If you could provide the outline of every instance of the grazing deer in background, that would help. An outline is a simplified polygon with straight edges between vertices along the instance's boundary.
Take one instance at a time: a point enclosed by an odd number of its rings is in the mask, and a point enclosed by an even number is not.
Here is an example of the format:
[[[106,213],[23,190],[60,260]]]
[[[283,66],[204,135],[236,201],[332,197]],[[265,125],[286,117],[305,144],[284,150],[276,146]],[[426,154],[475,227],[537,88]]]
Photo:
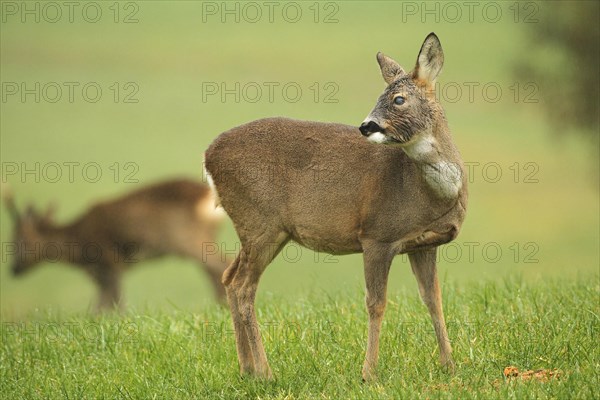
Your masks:
[[[14,249],[15,256],[12,268],[14,276],[21,275],[43,261],[60,261],[76,265],[86,271],[98,286],[100,295],[98,309],[106,309],[121,305],[121,276],[123,271],[137,262],[171,254],[196,260],[208,274],[218,300],[224,301],[225,293],[221,278],[227,264],[216,254],[203,253],[203,244],[216,243],[216,234],[222,218],[214,207],[214,194],[207,184],[186,180],[171,180],[142,188],[122,197],[97,204],[73,222],[66,225],[55,224],[49,214],[40,215],[31,206],[22,214],[18,212],[11,194],[5,194],[4,199],[15,225],[14,236]]]
[[[218,200],[232,220],[242,244],[241,253],[222,275],[234,324],[237,349],[241,372],[264,378],[272,377],[259,331],[254,305],[258,281],[267,266],[290,239],[315,251],[333,254],[363,253],[366,285],[366,302],[369,318],[367,348],[362,374],[365,381],[374,378],[378,356],[379,336],[385,307],[388,275],[393,256],[407,253],[423,299],[430,312],[439,345],[441,364],[453,369],[451,349],[445,324],[436,267],[436,248],[456,238],[466,213],[467,183],[461,158],[452,140],[442,107],[435,98],[434,85],[443,63],[443,53],[438,37],[432,32],[423,43],[414,69],[407,73],[394,60],[378,52],[377,57],[387,87],[360,128],[338,124],[302,121],[280,118],[258,120],[223,132],[204,153],[208,182],[216,188]]]

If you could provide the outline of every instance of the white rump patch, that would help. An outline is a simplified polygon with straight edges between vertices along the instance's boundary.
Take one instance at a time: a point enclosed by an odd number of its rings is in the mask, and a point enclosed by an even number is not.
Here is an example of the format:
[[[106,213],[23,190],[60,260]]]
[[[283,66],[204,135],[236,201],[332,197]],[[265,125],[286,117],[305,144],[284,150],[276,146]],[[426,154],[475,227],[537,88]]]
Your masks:
[[[208,184],[211,190],[211,194],[210,199],[212,199],[213,206],[213,210],[214,209],[218,207],[222,209],[221,210],[223,213],[224,211],[220,205],[220,199],[213,179],[211,175],[207,170],[205,164],[203,167],[203,171],[206,178]]]
[[[446,161],[440,161],[433,163],[424,165],[423,168],[424,177],[426,181],[435,192],[442,198],[454,198],[458,196],[458,192],[462,187],[462,172],[459,165]]]
[[[196,205],[196,214],[199,220],[206,222],[220,222],[224,218],[226,214],[223,208],[216,206],[215,201],[216,196],[212,190],[211,194],[207,197],[200,199]]]
[[[211,175],[206,168],[205,164],[204,166],[203,164],[203,172],[205,177],[206,177],[208,185],[210,186],[211,190],[216,191],[215,185]]]
[[[371,133],[367,138],[368,141],[375,143],[384,143],[388,141],[388,139],[383,133],[379,132],[373,132],[375,133]]]

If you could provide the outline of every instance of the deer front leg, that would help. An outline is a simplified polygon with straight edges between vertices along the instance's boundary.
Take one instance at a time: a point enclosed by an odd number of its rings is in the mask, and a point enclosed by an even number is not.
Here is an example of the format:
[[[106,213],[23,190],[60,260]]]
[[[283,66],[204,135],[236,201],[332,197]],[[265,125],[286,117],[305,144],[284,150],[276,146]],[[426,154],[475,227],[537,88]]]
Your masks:
[[[437,275],[436,258],[436,248],[409,253],[409,258],[413,272],[417,278],[420,294],[424,303],[427,307],[431,316],[440,351],[440,361],[442,365],[452,371],[454,370],[454,363],[451,354],[452,350],[448,336],[443,311],[441,293]]]
[[[369,317],[368,334],[367,346],[365,359],[362,371],[362,376],[364,381],[369,381],[375,379],[375,371],[378,360],[379,339],[382,322],[386,304],[386,294],[389,271],[393,255],[388,248],[375,244],[363,245],[364,268],[366,287],[367,291],[366,296],[366,305]]]
[[[99,289],[99,299],[97,307],[97,312],[106,311],[114,309],[120,309],[122,306],[121,299],[121,274],[117,271],[110,270],[110,271],[103,270],[99,272],[99,276],[97,278]]]

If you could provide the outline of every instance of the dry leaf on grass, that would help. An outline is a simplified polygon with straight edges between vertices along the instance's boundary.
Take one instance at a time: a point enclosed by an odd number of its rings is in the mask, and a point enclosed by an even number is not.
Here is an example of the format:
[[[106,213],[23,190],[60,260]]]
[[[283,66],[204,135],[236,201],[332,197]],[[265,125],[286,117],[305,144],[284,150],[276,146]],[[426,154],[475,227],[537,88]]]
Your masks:
[[[560,378],[561,372],[557,369],[553,369],[551,370],[547,369],[529,370],[520,372],[517,367],[509,366],[504,369],[504,375],[509,381],[518,379],[523,381],[527,381],[532,379],[536,380],[540,382],[547,382],[552,379]]]

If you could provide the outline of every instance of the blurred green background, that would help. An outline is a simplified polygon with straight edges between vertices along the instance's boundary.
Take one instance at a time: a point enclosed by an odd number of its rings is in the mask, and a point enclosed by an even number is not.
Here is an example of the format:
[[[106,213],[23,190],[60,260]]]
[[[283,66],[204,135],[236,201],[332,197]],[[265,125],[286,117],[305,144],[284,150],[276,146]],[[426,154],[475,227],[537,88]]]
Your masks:
[[[571,279],[581,275],[598,280],[599,228],[598,159],[575,127],[553,136],[543,110],[546,95],[540,83],[514,72],[518,62],[528,62],[560,76],[565,65],[553,62],[555,54],[534,52],[544,41],[531,42],[528,32],[533,24],[542,23],[551,4],[532,2],[516,8],[512,2],[478,3],[472,14],[459,2],[460,17],[443,3],[401,2],[305,2],[290,6],[277,2],[270,23],[268,8],[259,2],[260,17],[243,3],[226,3],[232,14],[223,14],[222,2],[150,1],[144,2],[97,2],[102,15],[94,24],[96,7],[84,10],[86,3],[77,3],[71,23],[67,7],[55,23],[56,11],[36,2],[2,2],[1,47],[1,140],[2,182],[10,184],[21,209],[29,202],[43,209],[51,201],[58,203],[57,221],[68,222],[96,201],[125,193],[144,184],[175,176],[201,177],[203,151],[219,133],[245,122],[270,115],[359,125],[385,87],[374,56],[382,50],[408,69],[412,68],[424,37],[433,30],[440,37],[445,54],[445,67],[439,79],[439,93],[455,140],[466,162],[472,165],[468,216],[458,240],[441,252],[440,273],[443,280],[459,284],[476,280],[497,280],[517,275],[531,281],[546,278]],[[21,318],[34,309],[57,308],[69,312],[86,310],[95,300],[95,287],[81,271],[58,264],[44,264],[21,279],[11,277],[4,245],[11,240],[12,228],[6,209],[2,206],[0,229],[3,252],[0,273],[0,306],[3,319]],[[270,265],[261,282],[259,298],[269,292],[295,299],[315,291],[332,292],[363,287],[362,256],[332,257],[291,246]],[[192,262],[171,257],[141,264],[125,276],[124,293],[127,304],[138,309],[173,308],[197,310],[213,301],[208,280]],[[43,166],[53,163],[99,164],[103,176],[95,183],[82,175],[82,167],[76,167],[73,182],[69,182],[67,166],[56,183],[44,178]],[[406,258],[397,256],[390,277],[390,292],[406,286],[418,293]],[[229,88],[254,82],[264,89],[258,99],[252,83],[236,102],[234,96],[207,95],[202,88],[224,82]],[[237,237],[228,219],[220,237],[227,250],[235,249]],[[92,81],[103,90],[95,104],[85,99],[82,87]],[[9,94],[15,84],[33,88],[40,82],[39,103],[33,94]],[[288,100],[295,92],[282,93],[283,86],[290,83],[303,90],[296,103]],[[32,170],[39,163],[40,179],[33,174],[20,175],[23,166]],[[77,82],[72,103],[65,82]],[[276,82],[272,100],[263,82]],[[55,94],[53,82],[62,88],[62,97],[54,103]],[[34,10],[38,3],[39,15],[22,14],[24,6]],[[21,169],[15,174],[9,173],[15,164]]]

